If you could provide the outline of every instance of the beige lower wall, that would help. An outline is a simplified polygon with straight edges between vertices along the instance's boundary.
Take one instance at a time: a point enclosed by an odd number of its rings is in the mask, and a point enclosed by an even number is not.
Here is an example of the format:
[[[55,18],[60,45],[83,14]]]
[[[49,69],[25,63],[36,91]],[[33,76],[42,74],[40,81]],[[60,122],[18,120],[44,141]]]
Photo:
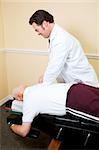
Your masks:
[[[7,53],[6,56],[7,73],[8,81],[8,88],[9,94],[11,93],[12,89],[21,84],[31,85],[32,84],[36,84],[38,82],[38,78],[44,71],[47,64],[47,56],[34,55],[30,54],[19,54],[11,53]]]
[[[89,61],[92,65],[96,72],[98,79],[99,81],[99,59],[89,59]]]
[[[7,96],[8,94],[8,89],[7,76],[6,71],[5,58],[5,53],[4,52],[0,52],[0,100]]]

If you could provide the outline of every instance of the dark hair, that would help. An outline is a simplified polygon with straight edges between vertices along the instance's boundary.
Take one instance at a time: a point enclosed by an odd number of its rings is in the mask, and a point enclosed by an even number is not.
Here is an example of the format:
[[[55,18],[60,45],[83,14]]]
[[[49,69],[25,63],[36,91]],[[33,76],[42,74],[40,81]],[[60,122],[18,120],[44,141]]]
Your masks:
[[[46,22],[53,23],[54,21],[54,19],[52,15],[48,12],[44,10],[38,10],[30,17],[29,22],[29,24],[32,25],[33,23],[34,22],[39,25],[40,25],[44,22],[42,21],[48,21]]]

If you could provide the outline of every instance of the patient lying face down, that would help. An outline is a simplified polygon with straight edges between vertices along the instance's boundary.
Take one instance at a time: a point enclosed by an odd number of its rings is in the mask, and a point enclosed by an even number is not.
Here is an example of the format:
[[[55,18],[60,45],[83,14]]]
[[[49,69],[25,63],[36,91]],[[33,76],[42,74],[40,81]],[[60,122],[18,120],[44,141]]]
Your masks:
[[[57,115],[61,116],[66,114],[66,107],[68,107],[87,113],[95,116],[99,116],[99,88],[95,88],[87,85],[82,84],[62,83],[57,83],[55,84],[48,85],[40,84],[35,85],[28,87],[27,87],[23,85],[20,86],[13,91],[13,96],[14,96],[16,100],[12,102],[12,109],[16,110],[14,111],[20,111],[13,105],[16,101],[16,105],[18,102],[22,106],[20,110],[23,114],[22,121],[22,125],[18,125],[12,124],[10,128],[17,134],[18,134],[24,137],[27,135],[31,127],[31,124],[33,120],[39,113],[44,114]]]

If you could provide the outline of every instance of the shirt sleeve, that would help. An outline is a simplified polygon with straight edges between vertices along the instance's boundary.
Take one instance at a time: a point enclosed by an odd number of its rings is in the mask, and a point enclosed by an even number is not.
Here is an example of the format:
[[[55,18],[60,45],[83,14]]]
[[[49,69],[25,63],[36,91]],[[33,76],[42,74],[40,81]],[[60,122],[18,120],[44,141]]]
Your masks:
[[[68,57],[68,53],[70,48],[71,43],[72,42],[68,41],[67,42],[63,40],[62,42],[59,42],[53,45],[53,48],[51,48],[50,56],[47,68],[44,75],[43,82],[44,83],[50,84],[52,83],[56,80],[58,76],[61,72],[63,68],[67,58]]]
[[[36,115],[37,116],[39,114],[39,110],[38,112],[39,106],[39,102],[37,99],[35,102],[35,97],[36,99],[35,94],[33,96],[33,93],[29,90],[31,89],[27,88],[26,89],[24,93],[24,97],[22,98],[24,98],[23,105],[23,113],[22,122],[27,123],[28,122],[32,122]]]

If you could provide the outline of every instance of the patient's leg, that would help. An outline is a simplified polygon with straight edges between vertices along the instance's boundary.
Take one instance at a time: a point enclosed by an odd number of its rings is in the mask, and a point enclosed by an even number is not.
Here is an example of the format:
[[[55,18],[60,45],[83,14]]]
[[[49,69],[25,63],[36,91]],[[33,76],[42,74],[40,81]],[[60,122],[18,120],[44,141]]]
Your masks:
[[[87,85],[81,84],[75,84],[77,85],[73,85],[70,89],[68,93],[67,103],[66,107],[67,106],[71,108],[76,109],[83,112],[96,116],[98,116],[99,118],[99,88],[92,87]]]

